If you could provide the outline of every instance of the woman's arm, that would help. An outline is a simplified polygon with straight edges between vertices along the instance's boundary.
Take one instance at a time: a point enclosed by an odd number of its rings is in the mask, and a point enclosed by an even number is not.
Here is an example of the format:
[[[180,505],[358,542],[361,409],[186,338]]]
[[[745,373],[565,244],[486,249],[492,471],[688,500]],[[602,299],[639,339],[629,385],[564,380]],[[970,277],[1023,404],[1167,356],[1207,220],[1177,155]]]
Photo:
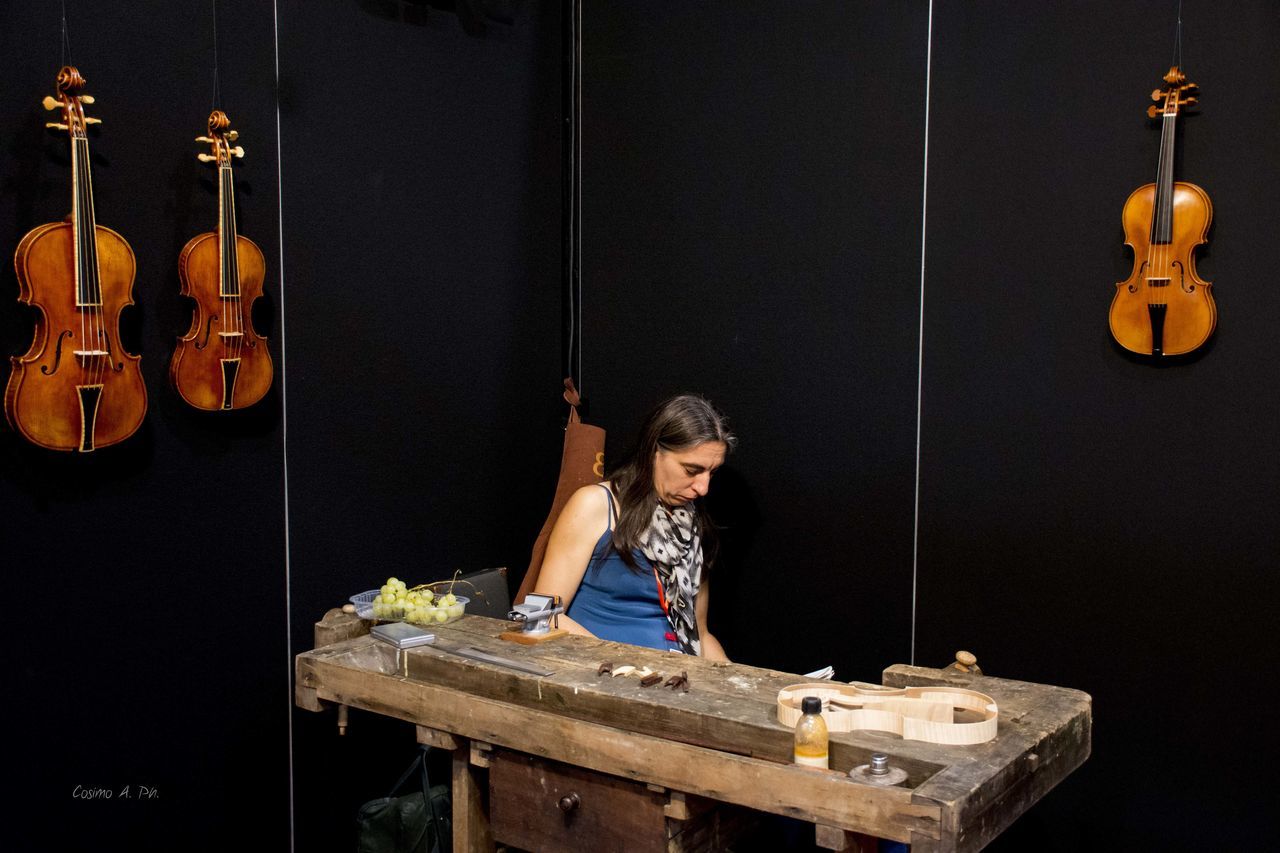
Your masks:
[[[605,491],[594,484],[578,489],[565,505],[552,530],[534,592],[541,595],[559,595],[567,611],[579,587],[591,558],[596,543],[607,525],[609,508]],[[595,636],[566,615],[558,616],[560,625],[571,633],[589,636]]]
[[[709,611],[709,581],[704,578],[700,587],[695,605],[695,611],[701,646],[701,656],[711,660],[730,661],[720,643],[709,631],[707,625],[707,615]]]

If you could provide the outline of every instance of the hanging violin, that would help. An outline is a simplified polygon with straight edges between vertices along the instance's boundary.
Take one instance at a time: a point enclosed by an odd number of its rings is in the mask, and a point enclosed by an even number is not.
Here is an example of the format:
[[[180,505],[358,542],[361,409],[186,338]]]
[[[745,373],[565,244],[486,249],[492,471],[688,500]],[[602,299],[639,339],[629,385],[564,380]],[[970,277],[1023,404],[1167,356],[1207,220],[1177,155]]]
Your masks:
[[[208,119],[208,134],[195,140],[212,145],[212,154],[200,153],[198,159],[218,165],[219,215],[216,231],[198,235],[188,242],[179,256],[180,293],[197,301],[189,333],[180,338],[170,364],[170,381],[183,399],[198,410],[225,411],[247,407],[263,398],[272,383],[273,365],[265,340],[253,330],[251,311],[254,301],[262,296],[265,267],[263,253],[253,241],[237,233],[236,226],[232,158],[244,157],[243,147],[231,145],[238,137],[225,113],[215,110]]]
[[[1194,252],[1204,242],[1212,219],[1212,205],[1206,192],[1196,184],[1173,180],[1176,117],[1182,109],[1197,104],[1196,88],[1175,64],[1163,78],[1167,86],[1152,93],[1152,99],[1159,103],[1148,108],[1148,117],[1161,119],[1162,131],[1157,180],[1134,191],[1125,203],[1122,218],[1127,244],[1134,252],[1134,269],[1128,280],[1119,283],[1110,309],[1110,332],[1124,349],[1146,356],[1172,356],[1190,353],[1205,344],[1216,327],[1216,308],[1209,283],[1201,280],[1195,271]]]
[[[46,125],[69,133],[72,171],[72,209],[67,221],[39,225],[22,239],[14,256],[21,301],[39,310],[33,342],[26,355],[11,358],[13,368],[6,387],[4,405],[7,421],[27,440],[48,449],[87,452],[125,440],[138,429],[146,413],[147,396],[137,357],[122,350],[117,329],[122,308],[131,304],[136,257],[122,236],[95,222],[87,126],[101,121],[84,115],[84,106],[95,100],[81,93],[86,83],[76,68],[67,65],[57,75],[58,98],[46,97],[42,103],[47,110],[61,109],[62,121]]]

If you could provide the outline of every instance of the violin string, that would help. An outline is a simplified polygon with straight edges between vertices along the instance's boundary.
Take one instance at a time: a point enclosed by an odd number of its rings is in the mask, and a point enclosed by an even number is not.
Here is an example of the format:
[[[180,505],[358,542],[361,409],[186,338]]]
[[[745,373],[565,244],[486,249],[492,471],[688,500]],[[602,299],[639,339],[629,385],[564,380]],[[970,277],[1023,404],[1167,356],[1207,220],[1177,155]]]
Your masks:
[[[223,331],[229,333],[234,332],[234,321],[230,296],[232,281],[231,253],[235,248],[229,244],[230,236],[228,226],[229,218],[227,186],[229,181],[229,164],[225,163],[219,166],[219,228],[220,278],[219,288],[222,317],[221,327]],[[221,354],[224,359],[232,357],[231,351],[233,338],[228,335],[221,335]]]
[[[1156,273],[1156,252],[1158,251],[1156,239],[1157,235],[1160,231],[1160,169],[1165,160],[1165,144],[1164,119],[1161,119],[1160,148],[1160,154],[1156,161],[1156,175],[1155,190],[1152,194],[1151,217],[1151,231],[1147,235],[1147,262],[1146,277],[1139,284],[1147,290],[1147,305],[1152,305],[1151,279]],[[1155,334],[1154,328],[1151,334]]]
[[[79,349],[88,349],[86,309],[81,303],[79,290],[84,275],[82,206],[80,172],[81,167],[78,143],[72,138],[72,174],[73,194],[72,231],[73,249],[75,256],[75,287],[77,291],[74,296],[80,323]],[[76,358],[78,369],[83,377],[87,365],[84,360]]]
[[[87,137],[87,128],[84,128],[85,137],[82,147],[82,156],[85,162],[86,171],[83,191],[86,197],[85,211],[89,227],[85,236],[87,243],[94,250],[86,257],[90,303],[94,306],[89,309],[94,327],[92,333],[94,338],[91,349],[96,352],[105,350],[105,329],[102,306],[102,297],[96,248],[96,218],[94,214],[94,205],[89,148]],[[93,384],[99,384],[103,378],[105,357],[94,355],[93,360]]]
[[[238,249],[235,224],[235,207],[233,171],[229,159],[226,169],[227,185],[226,189],[228,214],[226,223],[229,230],[228,239],[228,261],[229,281],[233,314],[231,332],[238,333],[236,337],[232,338],[231,357],[238,358],[242,356],[244,326],[242,313],[243,305],[241,297],[238,263]],[[232,155],[228,151],[228,159]]]

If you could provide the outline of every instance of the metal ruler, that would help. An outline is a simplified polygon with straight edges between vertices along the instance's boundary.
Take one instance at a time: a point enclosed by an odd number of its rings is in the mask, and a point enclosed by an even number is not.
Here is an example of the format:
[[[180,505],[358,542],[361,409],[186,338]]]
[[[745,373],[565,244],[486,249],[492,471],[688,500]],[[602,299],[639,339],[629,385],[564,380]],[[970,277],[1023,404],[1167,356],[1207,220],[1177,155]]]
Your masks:
[[[529,664],[492,654],[473,647],[445,648],[437,644],[434,648],[453,654],[470,659],[493,664],[514,670],[538,676],[548,676],[554,674],[555,670],[548,670]]]

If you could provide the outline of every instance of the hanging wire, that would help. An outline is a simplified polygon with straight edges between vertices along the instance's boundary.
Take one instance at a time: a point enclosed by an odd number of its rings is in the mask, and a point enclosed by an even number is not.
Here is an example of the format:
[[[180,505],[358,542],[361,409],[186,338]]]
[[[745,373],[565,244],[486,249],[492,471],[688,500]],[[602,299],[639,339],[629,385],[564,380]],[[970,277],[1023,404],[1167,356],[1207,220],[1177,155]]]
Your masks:
[[[565,266],[567,273],[566,289],[569,302],[569,323],[565,370],[566,375],[574,379],[579,395],[585,394],[582,378],[582,293],[581,270],[581,113],[582,103],[581,62],[582,58],[581,29],[582,3],[578,0],[574,0],[569,16],[569,66],[570,86],[569,111],[567,132],[569,156],[565,171],[565,194],[568,201],[565,249],[566,253]]]
[[[212,0],[213,24],[213,92],[211,110],[216,110],[220,108],[220,87],[218,53],[217,0]]]
[[[1175,31],[1174,53],[1172,65],[1181,67],[1182,57],[1182,0],[1178,0],[1177,19]]]
[[[577,315],[578,330],[577,373],[579,395],[585,393],[582,373],[583,299],[581,259],[582,233],[581,211],[582,203],[582,36],[582,0],[577,0],[575,18],[574,61],[575,72],[574,87],[575,116],[574,120],[575,184],[575,205],[576,213],[574,218],[575,236],[574,264],[578,306]]]
[[[71,64],[71,47],[67,17],[67,5],[66,0],[62,0],[61,7],[61,61],[60,65],[64,67]]]

